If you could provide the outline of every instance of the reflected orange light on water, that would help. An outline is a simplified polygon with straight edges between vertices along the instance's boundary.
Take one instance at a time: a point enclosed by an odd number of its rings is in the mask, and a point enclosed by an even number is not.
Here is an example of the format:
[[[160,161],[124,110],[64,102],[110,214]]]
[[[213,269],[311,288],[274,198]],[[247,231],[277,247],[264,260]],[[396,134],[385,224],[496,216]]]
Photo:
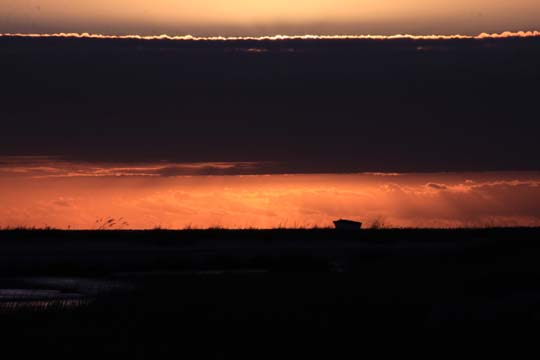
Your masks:
[[[0,167],[0,227],[24,226],[93,229],[99,226],[98,220],[106,218],[123,219],[111,227],[141,229],[154,227],[177,228],[193,227],[260,228],[330,226],[336,218],[346,218],[362,221],[368,225],[375,219],[382,218],[390,225],[404,227],[519,226],[540,226],[540,173],[521,172],[489,173],[398,174],[298,175],[193,175],[199,168],[210,169],[216,164],[189,165],[189,171],[180,172],[181,176],[161,171],[163,164],[146,164],[134,166],[71,164],[69,171],[53,163],[47,166],[43,162],[15,166],[6,162]],[[181,169],[185,169],[182,164],[175,164]]]

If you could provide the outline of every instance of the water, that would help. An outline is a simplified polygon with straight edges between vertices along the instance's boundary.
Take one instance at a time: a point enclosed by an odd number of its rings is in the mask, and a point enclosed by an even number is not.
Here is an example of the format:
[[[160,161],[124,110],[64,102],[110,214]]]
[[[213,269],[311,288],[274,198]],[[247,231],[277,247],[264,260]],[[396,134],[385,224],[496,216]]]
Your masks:
[[[130,289],[129,285],[120,281],[70,277],[28,277],[24,278],[0,279],[0,312],[28,311],[68,310],[86,306],[94,302],[97,297],[114,292],[123,291]],[[2,284],[10,285],[3,288]]]

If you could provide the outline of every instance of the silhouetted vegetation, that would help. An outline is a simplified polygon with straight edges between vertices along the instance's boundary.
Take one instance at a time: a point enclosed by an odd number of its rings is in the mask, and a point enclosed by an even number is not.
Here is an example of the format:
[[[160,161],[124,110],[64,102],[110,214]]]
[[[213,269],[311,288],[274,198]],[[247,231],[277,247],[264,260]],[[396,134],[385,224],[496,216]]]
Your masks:
[[[72,309],[54,305],[46,311],[20,310],[0,313],[0,326],[6,346],[17,348],[21,357],[53,352],[57,358],[94,359],[105,355],[126,358],[158,358],[183,355],[210,358],[250,357],[271,358],[282,356],[295,357],[360,355],[366,349],[357,340],[368,341],[367,348],[377,342],[436,331],[451,334],[488,334],[511,328],[534,329],[540,319],[540,300],[537,284],[540,277],[540,228],[494,228],[441,230],[409,229],[370,229],[350,232],[327,229],[305,230],[197,230],[101,231],[9,230],[0,232],[1,263],[0,288],[30,286],[21,280],[37,277],[96,279],[129,285],[126,289],[93,294],[89,303]],[[60,288],[65,292],[77,291],[68,283]]]

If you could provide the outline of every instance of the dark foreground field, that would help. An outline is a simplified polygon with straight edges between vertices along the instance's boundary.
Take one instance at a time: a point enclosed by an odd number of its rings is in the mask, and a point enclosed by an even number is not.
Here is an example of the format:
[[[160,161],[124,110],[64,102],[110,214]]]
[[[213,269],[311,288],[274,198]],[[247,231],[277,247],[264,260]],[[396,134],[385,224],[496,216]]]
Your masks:
[[[423,347],[439,334],[447,340],[466,335],[475,340],[480,335],[534,330],[540,323],[540,229],[483,229],[479,230],[366,230],[358,232],[339,232],[331,230],[216,231],[78,232],[42,231],[0,231],[0,326],[3,352],[15,351],[19,358],[52,355],[56,358],[93,359],[101,357],[126,359],[153,358],[274,358],[343,357],[346,353],[353,359],[375,344],[386,343],[378,352],[401,351],[394,339],[413,339],[407,344]]]

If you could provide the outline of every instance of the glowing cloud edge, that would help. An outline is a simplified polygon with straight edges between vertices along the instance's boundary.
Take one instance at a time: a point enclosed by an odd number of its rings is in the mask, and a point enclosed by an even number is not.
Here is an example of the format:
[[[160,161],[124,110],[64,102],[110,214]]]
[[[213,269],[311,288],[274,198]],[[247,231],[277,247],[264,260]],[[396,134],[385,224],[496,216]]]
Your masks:
[[[187,41],[268,41],[291,40],[398,40],[402,39],[417,40],[440,40],[475,39],[479,40],[484,39],[519,38],[523,38],[540,37],[540,31],[532,30],[534,31],[507,31],[500,33],[483,33],[476,35],[462,35],[458,34],[450,35],[438,35],[440,34],[426,35],[398,34],[392,35],[313,35],[309,34],[303,35],[278,35],[254,37],[255,36],[214,36],[200,37],[189,35],[171,36],[173,35],[154,35],[150,36],[140,35],[112,35],[81,33],[57,33],[43,34],[21,33],[8,33],[0,34],[0,37],[43,38],[70,38],[93,39],[146,40],[164,40]]]

